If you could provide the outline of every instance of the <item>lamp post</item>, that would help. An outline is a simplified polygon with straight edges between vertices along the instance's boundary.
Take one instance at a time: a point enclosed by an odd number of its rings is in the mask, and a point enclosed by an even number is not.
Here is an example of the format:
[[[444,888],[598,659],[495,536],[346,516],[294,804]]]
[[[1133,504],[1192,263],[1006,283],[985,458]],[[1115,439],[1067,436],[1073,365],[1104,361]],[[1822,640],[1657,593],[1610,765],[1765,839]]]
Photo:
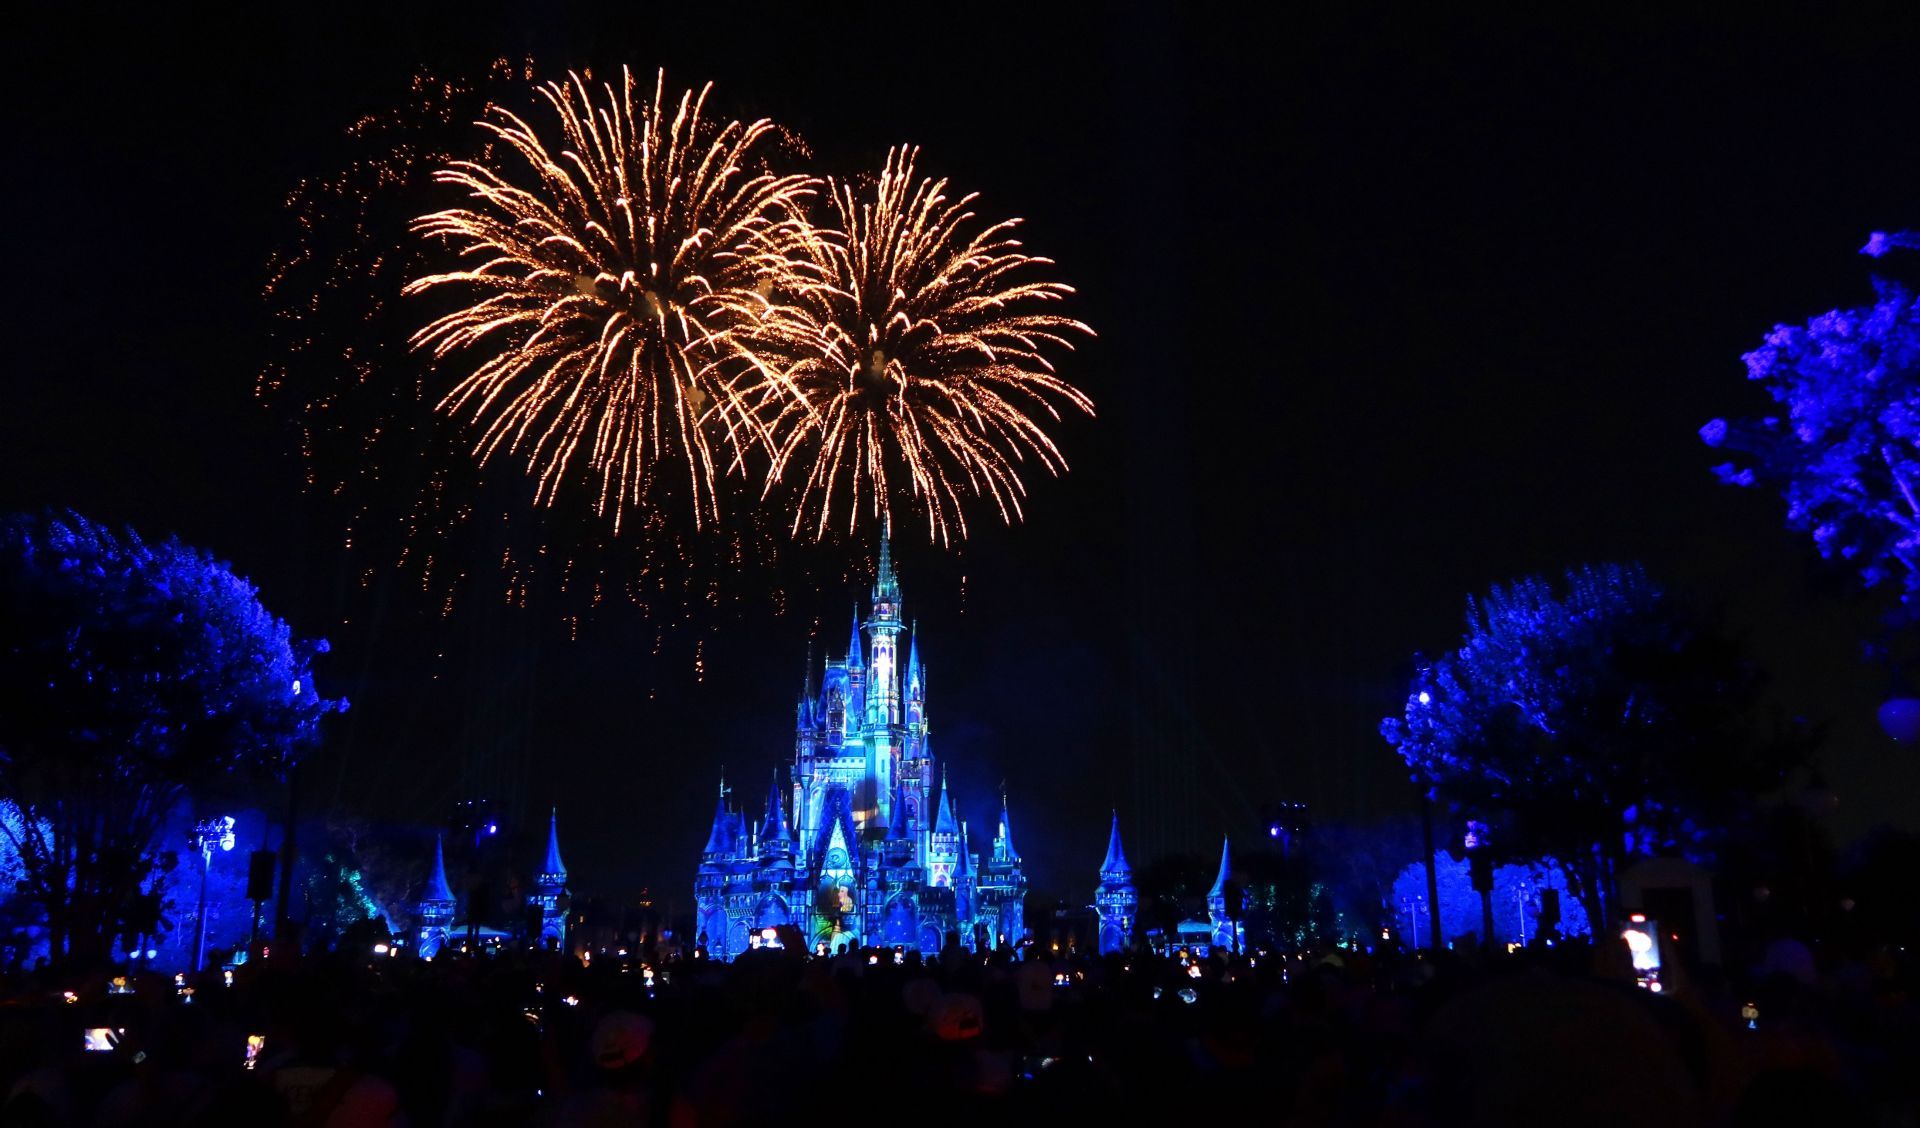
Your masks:
[[[223,852],[231,850],[235,844],[235,820],[231,815],[201,819],[189,833],[189,837],[199,851],[203,861],[203,873],[199,891],[196,930],[194,970],[197,974],[203,968],[205,951],[207,895],[212,857],[216,846]]]
[[[1412,935],[1412,947],[1417,951],[1420,947],[1420,913],[1426,909],[1426,899],[1421,897],[1402,898],[1402,906],[1408,918]]]

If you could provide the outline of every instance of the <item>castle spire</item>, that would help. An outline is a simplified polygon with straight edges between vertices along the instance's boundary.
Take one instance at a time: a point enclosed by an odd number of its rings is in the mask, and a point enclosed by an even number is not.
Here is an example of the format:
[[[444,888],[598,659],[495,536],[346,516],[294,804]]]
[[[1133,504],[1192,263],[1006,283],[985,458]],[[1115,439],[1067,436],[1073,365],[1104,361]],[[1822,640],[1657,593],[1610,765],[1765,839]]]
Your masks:
[[[448,882],[444,860],[443,836],[437,836],[434,867],[427,885],[423,899],[427,901],[442,901],[449,902],[455,899]]]
[[[1010,816],[1005,791],[1003,784],[1003,806],[1000,818],[999,831],[994,844],[994,852],[996,859],[1017,861],[1019,856],[1011,837]]]
[[[806,660],[803,681],[803,694],[810,701],[815,695],[813,676],[815,662],[814,657],[814,639],[810,633],[807,643]]]
[[[890,521],[883,530],[879,548],[874,595],[875,602],[885,601],[898,604],[899,590],[890,555]]]
[[[762,843],[791,841],[791,835],[784,815],[778,768],[773,774],[767,801],[766,813],[760,836]]]
[[[850,672],[864,670],[864,658],[861,637],[860,611],[856,604],[853,615],[852,626],[847,653],[846,665]]]
[[[1230,880],[1231,865],[1230,854],[1230,839],[1223,838],[1223,843],[1220,866],[1216,881],[1209,893],[1209,897],[1224,897],[1226,887]]]
[[[542,878],[543,882],[554,884],[565,884],[567,871],[560,856],[557,833],[557,806],[552,809],[550,820],[550,832]]]
[[[1113,814],[1110,832],[1110,838],[1105,859],[1100,869],[1103,880],[1116,882],[1130,875],[1130,866],[1124,853],[1117,811]]]
[[[895,776],[891,807],[891,815],[889,831],[889,840],[905,840],[908,835],[908,820],[903,777],[904,772]]]
[[[710,835],[703,852],[709,855],[726,853],[731,847],[729,828],[729,815],[726,804],[727,791],[723,768],[720,781],[718,797]]]
[[[951,805],[946,769],[943,763],[940,782],[941,790],[940,800],[934,829],[936,834],[955,834],[958,830]]]

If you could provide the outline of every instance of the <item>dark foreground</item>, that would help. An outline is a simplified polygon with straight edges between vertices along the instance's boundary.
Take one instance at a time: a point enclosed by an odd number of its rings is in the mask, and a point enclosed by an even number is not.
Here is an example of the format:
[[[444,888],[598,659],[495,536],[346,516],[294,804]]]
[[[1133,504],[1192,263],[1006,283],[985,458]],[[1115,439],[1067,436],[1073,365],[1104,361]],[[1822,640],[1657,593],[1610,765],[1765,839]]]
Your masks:
[[[18,983],[0,1015],[0,1069],[6,1125],[738,1125],[1122,1124],[1477,1125],[1914,1124],[1920,1095],[1920,1030],[1906,954],[1887,949],[1810,973],[1759,975],[1739,987],[1701,977],[1658,997],[1637,989],[1587,949],[1565,947],[1487,961],[1341,953],[1201,963],[1143,957],[1047,962],[948,954],[925,964],[887,951],[809,960],[789,952],[755,951],[733,965],[598,958],[589,967],[549,957],[402,959],[333,956],[203,977],[187,1003],[169,975],[135,979],[134,994],[107,996],[102,982],[65,1001],[59,983]],[[115,1030],[113,1050],[84,1051],[87,1027]],[[244,1067],[249,1033],[265,1036],[255,1068]]]

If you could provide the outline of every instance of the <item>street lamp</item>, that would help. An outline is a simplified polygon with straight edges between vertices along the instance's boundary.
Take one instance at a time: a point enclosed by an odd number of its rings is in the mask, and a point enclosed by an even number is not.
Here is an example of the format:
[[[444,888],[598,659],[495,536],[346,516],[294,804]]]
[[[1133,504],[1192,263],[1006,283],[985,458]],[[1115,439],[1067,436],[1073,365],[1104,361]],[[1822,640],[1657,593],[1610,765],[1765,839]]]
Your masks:
[[[203,871],[199,894],[196,933],[194,970],[197,974],[203,968],[205,951],[207,895],[211,861],[216,845],[223,852],[233,850],[235,843],[235,820],[231,815],[201,819],[189,833],[190,840],[200,852],[203,862]]]

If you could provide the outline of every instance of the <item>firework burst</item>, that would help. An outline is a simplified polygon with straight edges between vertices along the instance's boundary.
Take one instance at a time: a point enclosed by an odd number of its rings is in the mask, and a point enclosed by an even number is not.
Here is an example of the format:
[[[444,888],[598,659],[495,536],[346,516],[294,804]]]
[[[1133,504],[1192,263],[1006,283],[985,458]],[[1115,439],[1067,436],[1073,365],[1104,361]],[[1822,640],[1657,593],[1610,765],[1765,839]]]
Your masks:
[[[422,216],[414,229],[455,249],[462,266],[413,280],[407,293],[454,292],[463,303],[419,329],[412,342],[441,362],[468,352],[479,362],[440,399],[438,409],[474,427],[473,453],[482,464],[503,453],[523,459],[543,505],[576,478],[592,482],[598,511],[619,527],[623,514],[653,501],[663,467],[680,464],[697,527],[719,519],[719,477],[743,469],[750,448],[770,440],[759,412],[782,376],[766,370],[756,347],[777,344],[791,319],[772,317],[774,292],[793,289],[816,241],[801,212],[818,183],[807,175],[779,175],[769,169],[772,123],[710,120],[705,111],[709,86],[668,101],[662,72],[649,100],[624,69],[619,82],[594,87],[578,73],[538,88],[558,127],[551,139],[517,115],[495,105],[481,123],[505,162],[455,161],[435,179],[466,191],[470,204]]]
[[[791,529],[820,538],[841,521],[850,533],[864,512],[885,523],[902,503],[924,516],[930,539],[946,544],[967,537],[965,503],[985,499],[1008,524],[1021,517],[1026,488],[1020,473],[1030,460],[1056,476],[1067,463],[1041,421],[1060,422],[1062,406],[1093,414],[1092,400],[1056,374],[1047,354],[1091,329],[1048,308],[1072,293],[1070,286],[1038,277],[1052,261],[1026,254],[1015,236],[1018,219],[981,226],[971,208],[976,196],[948,197],[946,180],[915,179],[916,148],[890,150],[878,182],[865,192],[849,182],[828,181],[832,230],[817,231],[807,245],[812,268],[791,277],[796,288],[783,305],[770,355],[799,340],[806,349],[796,360],[759,382],[757,403],[777,441],[767,488],[793,472],[801,492]]]

